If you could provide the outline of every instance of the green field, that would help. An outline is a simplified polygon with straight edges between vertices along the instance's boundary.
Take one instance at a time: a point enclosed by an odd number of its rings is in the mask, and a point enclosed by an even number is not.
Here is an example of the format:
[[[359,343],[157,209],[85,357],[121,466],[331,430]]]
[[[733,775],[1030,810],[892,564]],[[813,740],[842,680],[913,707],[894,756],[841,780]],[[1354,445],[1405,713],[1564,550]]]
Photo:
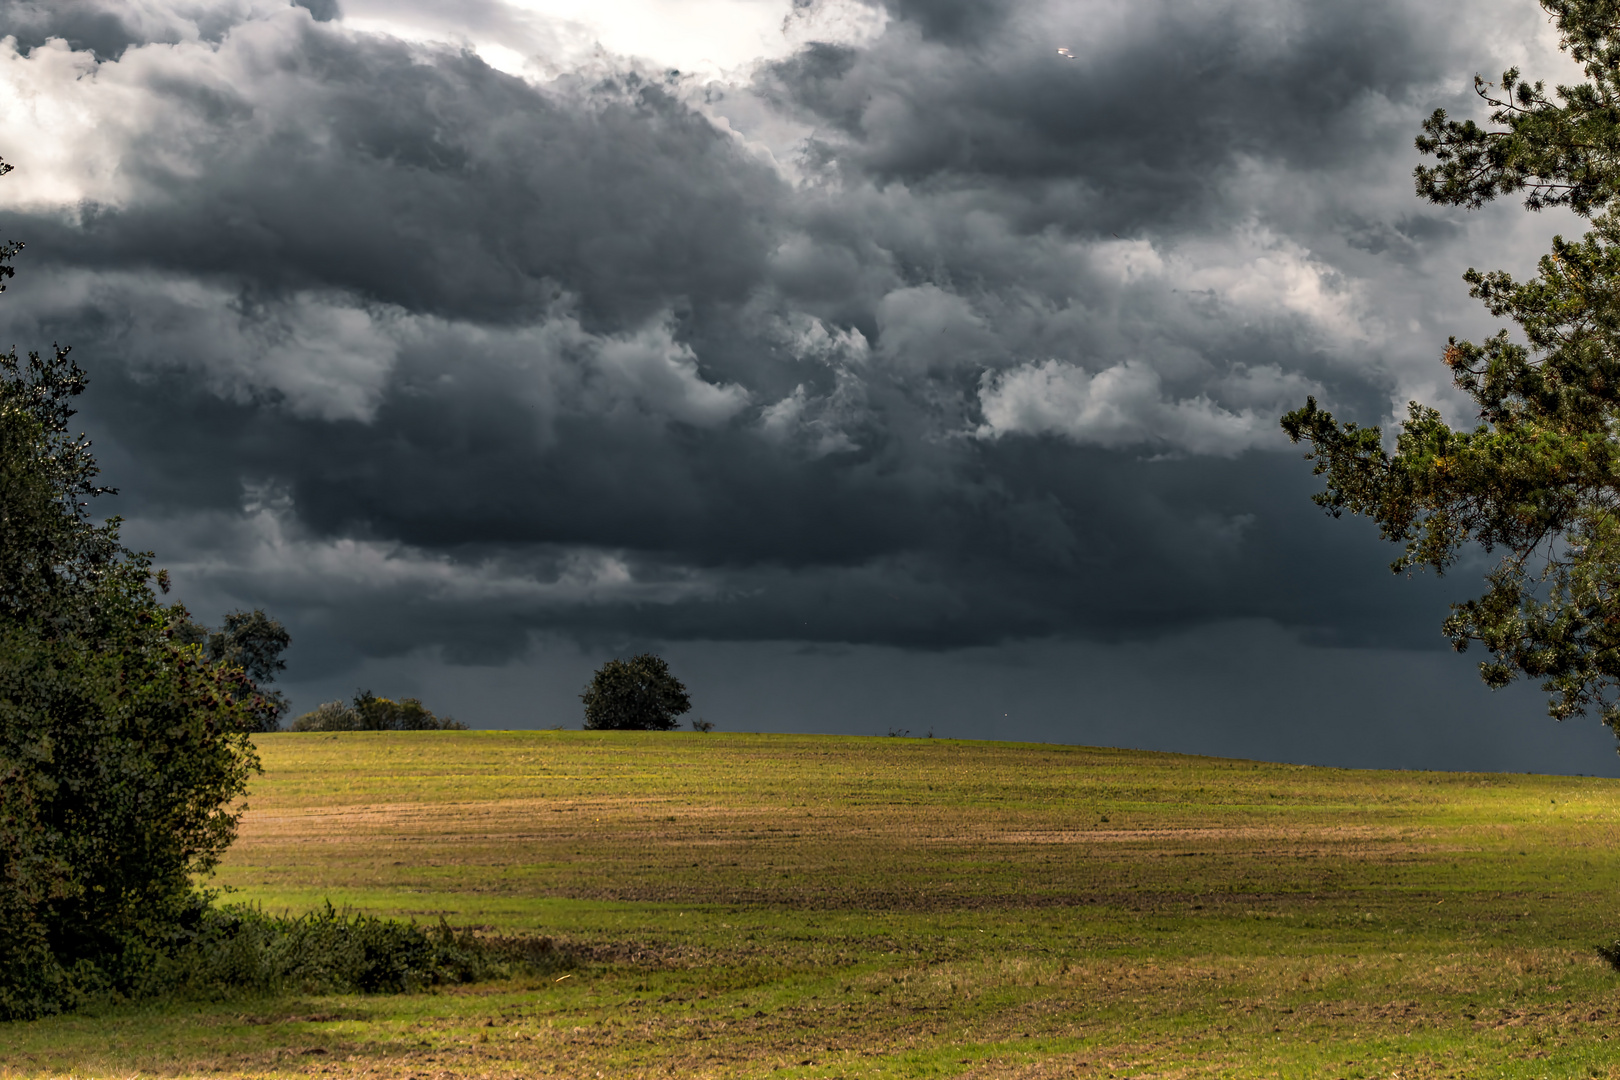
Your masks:
[[[1620,935],[1620,782],[1592,778],[1340,770],[1088,748],[892,738],[559,732],[268,735],[242,835],[217,878],[240,899],[298,911],[327,899],[368,912],[552,935],[583,958],[574,972],[410,996],[261,999],[124,1008],[0,1027],[0,1075],[767,1077],[1575,1077],[1620,1075],[1620,978],[1592,949]]]

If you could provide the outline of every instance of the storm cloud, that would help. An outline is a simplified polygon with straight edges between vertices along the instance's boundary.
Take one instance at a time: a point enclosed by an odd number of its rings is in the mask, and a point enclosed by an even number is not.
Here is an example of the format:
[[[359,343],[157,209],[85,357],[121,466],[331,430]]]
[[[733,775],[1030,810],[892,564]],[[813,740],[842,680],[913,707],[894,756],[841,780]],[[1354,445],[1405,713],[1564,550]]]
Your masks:
[[[1517,63],[1555,78],[1568,73],[1534,4],[1498,0],[1462,21],[1453,5],[1272,0],[1172,3],[894,3],[829,15],[823,4],[784,6],[785,27],[860,25],[715,78],[564,44],[575,31],[506,3],[397,5],[423,32],[376,29],[338,4],[258,0],[78,0],[0,6],[0,150],[18,169],[0,185],[0,232],[29,242],[18,279],[0,309],[0,337],[25,347],[70,341],[94,379],[84,412],[135,542],[154,549],[205,618],[230,605],[266,606],[294,628],[296,672],[313,686],[358,680],[368,664],[513,665],[548,641],[592,657],[636,641],[693,649],[870,649],[949,662],[965,650],[1132,650],[1250,627],[1257,648],[1434,650],[1444,601],[1470,595],[1477,566],[1444,581],[1392,582],[1370,527],[1324,520],[1307,499],[1313,481],[1276,419],[1308,394],[1363,422],[1386,422],[1416,396],[1461,414],[1436,357],[1448,334],[1489,332],[1458,279],[1467,265],[1525,267],[1563,220],[1501,206],[1471,216],[1420,205],[1410,193],[1411,135],[1434,106],[1472,114],[1471,75]],[[528,68],[493,67],[477,36],[528,57]]]

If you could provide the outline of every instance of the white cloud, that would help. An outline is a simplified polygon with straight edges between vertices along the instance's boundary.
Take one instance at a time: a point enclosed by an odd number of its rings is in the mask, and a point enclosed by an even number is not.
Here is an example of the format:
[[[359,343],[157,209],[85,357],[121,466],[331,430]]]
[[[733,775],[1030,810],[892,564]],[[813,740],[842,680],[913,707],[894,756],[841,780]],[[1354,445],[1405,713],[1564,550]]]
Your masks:
[[[647,411],[701,427],[712,427],[723,423],[747,406],[751,397],[746,389],[736,384],[717,385],[706,381],[699,372],[697,357],[688,345],[675,341],[672,321],[666,318],[630,334],[595,337],[583,333],[577,322],[566,320],[579,348],[594,354],[594,367],[603,395],[612,405],[631,401]]]
[[[870,347],[866,338],[858,328],[829,327],[823,320],[797,312],[791,312],[775,320],[775,336],[794,357],[839,367],[860,366],[866,362],[870,354]]]
[[[865,386],[848,370],[840,369],[835,372],[835,388],[829,395],[811,396],[802,383],[789,395],[761,410],[760,430],[768,440],[778,443],[799,442],[812,458],[859,449],[859,445],[847,429],[865,415]]]
[[[1348,281],[1300,244],[1249,221],[1221,236],[1191,237],[1169,246],[1139,239],[1116,239],[1087,245],[1088,284],[1082,295],[1092,319],[1105,312],[1101,331],[1084,317],[1073,324],[1073,354],[986,372],[978,392],[983,417],[974,434],[992,439],[1012,434],[1055,435],[1083,444],[1114,448],[1138,446],[1180,453],[1227,455],[1278,443],[1277,415],[1323,389],[1315,380],[1274,363],[1230,366],[1217,361],[1209,348],[1237,326],[1293,326],[1329,354],[1341,353],[1346,342],[1365,346],[1383,338],[1383,324],[1367,315],[1359,283]],[[1133,325],[1121,316],[1140,301],[1147,301],[1154,320]],[[1069,320],[1068,312],[1042,315],[1049,326]]]
[[[750,394],[742,385],[705,381],[692,348],[674,339],[674,325],[667,313],[622,334],[590,334],[565,307],[516,328],[487,328],[470,322],[409,313],[394,305],[368,303],[341,291],[305,292],[261,300],[221,282],[152,273],[74,271],[41,275],[25,315],[38,323],[63,325],[116,313],[123,323],[105,340],[118,346],[120,360],[138,373],[180,369],[198,374],[217,396],[241,402],[269,400],[299,416],[325,420],[372,421],[400,364],[425,358],[434,369],[448,368],[452,377],[474,370],[501,372],[501,393],[528,399],[544,424],[562,414],[639,415],[710,428],[724,423],[750,405]],[[28,341],[43,337],[40,328],[19,323],[25,309],[6,308],[0,328]]]
[[[343,0],[343,21],[352,27],[414,39],[469,42],[489,63],[516,74],[547,76],[564,69],[586,65],[597,50],[641,59],[656,65],[716,77],[733,75],[759,59],[784,57],[810,40],[860,42],[876,36],[888,20],[879,7],[852,0],[826,0],[802,6],[787,0],[511,0],[481,5],[474,12],[455,0]]]
[[[1093,375],[1076,365],[1050,360],[986,375],[980,389],[980,404],[984,420],[975,433],[981,438],[996,439],[1010,434],[1059,435],[1078,443],[1113,448],[1146,445],[1199,454],[1233,455],[1247,448],[1277,441],[1275,416],[1246,407],[1235,411],[1222,407],[1204,395],[1173,401],[1165,398],[1159,375],[1144,363],[1126,362]]]
[[[142,111],[126,88],[96,78],[98,65],[91,53],[71,51],[60,39],[34,49],[25,57],[18,52],[15,38],[0,39],[0,156],[19,168],[0,187],[0,206],[10,209],[76,209],[82,201],[120,204],[128,196],[128,185],[121,171],[123,119]]]
[[[802,382],[785,398],[761,408],[759,430],[768,441],[779,444],[797,443],[813,458],[860,449],[851,429],[870,419],[865,383],[858,372],[868,364],[872,352],[864,335],[856,328],[829,328],[822,320],[798,312],[766,319],[768,333],[795,359],[820,364],[832,371],[834,388],[826,394],[813,394]]]
[[[118,208],[141,200],[160,201],[173,194],[162,180],[154,184],[126,165],[133,153],[151,174],[154,165],[168,177],[197,175],[201,165],[195,148],[213,137],[221,116],[230,117],[238,138],[287,122],[296,111],[301,73],[290,62],[312,17],[304,8],[272,0],[232,3],[146,4],[136,11],[118,10],[119,21],[153,40],[127,48],[117,60],[99,60],[88,50],[74,51],[58,38],[21,53],[15,37],[0,39],[0,155],[20,168],[0,189],[0,207],[35,211],[53,208],[72,215],[88,202]],[[230,28],[219,42],[200,36],[204,23]]]
[[[1384,324],[1367,312],[1361,283],[1350,280],[1297,241],[1251,220],[1220,234],[1185,238],[1169,247],[1138,239],[1115,239],[1096,244],[1090,251],[1091,264],[1100,277],[1127,288],[1155,286],[1183,294],[1190,303],[1214,303],[1229,313],[1254,320],[1300,319],[1325,337],[1361,342],[1384,336]]]
[[[26,314],[40,322],[70,325],[82,319],[115,317],[122,321],[107,340],[118,346],[120,359],[136,371],[179,369],[195,372],[220,397],[241,401],[270,397],[297,414],[327,420],[372,418],[404,342],[416,334],[419,321],[391,305],[367,304],[338,291],[306,291],[258,302],[227,285],[194,277],[150,273],[70,271],[39,276]],[[6,326],[32,340],[40,335],[13,322]],[[24,313],[10,308],[5,313],[15,320]]]
[[[525,551],[523,561],[489,558],[465,562],[395,541],[313,536],[299,523],[292,501],[282,490],[248,487],[240,514],[211,512],[166,519],[129,522],[126,537],[139,545],[149,537],[161,537],[170,556],[162,560],[178,580],[193,588],[270,593],[287,603],[322,607],[372,596],[405,595],[432,603],[489,603],[541,609],[623,603],[671,603],[713,595],[718,586],[701,572],[661,566],[650,574],[640,574],[630,553],[585,546],[552,546],[543,551]]]

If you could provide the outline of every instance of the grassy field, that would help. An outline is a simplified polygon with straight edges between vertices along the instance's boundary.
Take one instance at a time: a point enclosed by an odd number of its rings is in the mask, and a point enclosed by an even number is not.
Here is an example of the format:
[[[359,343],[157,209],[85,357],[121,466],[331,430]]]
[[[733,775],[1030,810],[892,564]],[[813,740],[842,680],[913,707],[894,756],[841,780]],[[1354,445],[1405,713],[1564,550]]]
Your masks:
[[[1592,950],[1620,934],[1620,785],[1609,780],[1521,775],[1352,771],[1086,748],[890,738],[558,732],[270,735],[259,741],[266,770],[219,881],[266,908],[302,910],[327,899],[370,912],[554,935],[584,959],[573,973],[413,996],[251,1000],[118,1010],[0,1027],[0,1075],[523,1077],[1552,1077],[1620,1076],[1620,978]]]

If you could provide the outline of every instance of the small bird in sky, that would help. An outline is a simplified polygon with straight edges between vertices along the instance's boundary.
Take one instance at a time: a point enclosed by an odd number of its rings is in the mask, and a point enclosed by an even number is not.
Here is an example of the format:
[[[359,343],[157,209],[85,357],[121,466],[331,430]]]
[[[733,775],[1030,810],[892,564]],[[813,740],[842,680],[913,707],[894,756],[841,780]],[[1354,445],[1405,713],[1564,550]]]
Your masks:
[[[1059,55],[1072,60],[1077,59],[1077,58],[1068,47],[1061,47],[1056,50]]]

